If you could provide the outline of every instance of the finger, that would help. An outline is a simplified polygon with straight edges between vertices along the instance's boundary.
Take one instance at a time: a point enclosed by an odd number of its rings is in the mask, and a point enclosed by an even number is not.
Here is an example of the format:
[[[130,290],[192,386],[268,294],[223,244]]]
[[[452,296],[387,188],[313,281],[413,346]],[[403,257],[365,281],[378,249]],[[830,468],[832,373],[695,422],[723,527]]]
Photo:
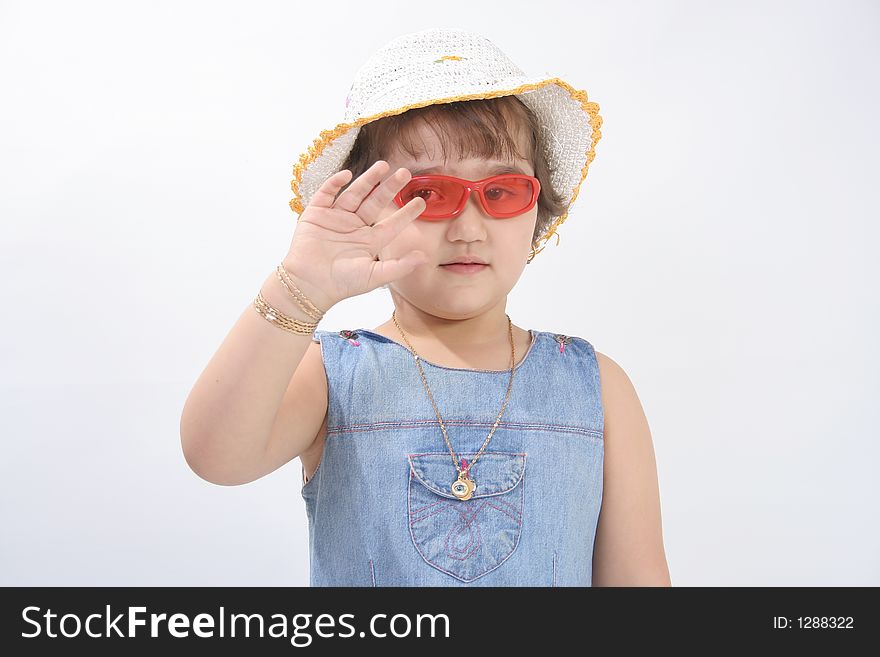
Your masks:
[[[362,203],[357,211],[358,215],[362,216],[367,223],[373,224],[382,211],[392,203],[395,196],[412,180],[412,173],[407,168],[400,168],[383,181]]]
[[[333,207],[342,209],[351,212],[355,212],[360,206],[363,201],[382,180],[386,174],[389,166],[384,160],[378,160],[369,168],[349,185],[349,187],[337,198]]]
[[[332,207],[334,201],[339,191],[350,179],[352,172],[346,168],[337,172],[324,181],[312,198],[309,205],[328,208]]]
[[[387,284],[405,276],[412,272],[429,261],[427,255],[421,251],[413,251],[399,258],[377,261],[374,263],[370,278],[370,287],[378,287]]]
[[[371,238],[376,241],[372,246],[377,253],[379,251],[396,238],[399,233],[425,210],[426,202],[422,197],[416,196],[401,208],[384,219],[372,225]]]

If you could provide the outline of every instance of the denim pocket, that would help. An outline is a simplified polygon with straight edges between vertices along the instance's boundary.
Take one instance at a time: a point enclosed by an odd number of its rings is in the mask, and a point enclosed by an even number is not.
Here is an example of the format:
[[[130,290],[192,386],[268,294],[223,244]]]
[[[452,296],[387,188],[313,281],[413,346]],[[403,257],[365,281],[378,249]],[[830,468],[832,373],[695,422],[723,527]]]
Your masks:
[[[470,582],[501,566],[517,547],[521,536],[526,453],[498,452],[485,452],[476,460],[471,477],[477,483],[472,498],[463,501],[452,495],[451,486],[459,475],[448,452],[409,454],[410,472],[408,490],[408,511],[410,531],[415,548],[426,562],[441,571],[466,582]],[[470,462],[477,452],[458,454]]]

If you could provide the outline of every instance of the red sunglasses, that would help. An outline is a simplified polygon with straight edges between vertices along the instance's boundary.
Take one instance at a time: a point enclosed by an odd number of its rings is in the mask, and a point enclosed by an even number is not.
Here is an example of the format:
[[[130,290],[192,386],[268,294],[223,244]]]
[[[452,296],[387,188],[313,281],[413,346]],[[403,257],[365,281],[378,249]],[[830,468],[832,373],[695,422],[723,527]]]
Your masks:
[[[416,196],[421,196],[426,202],[426,208],[417,218],[423,220],[436,220],[457,217],[463,210],[472,191],[476,191],[486,213],[495,218],[508,218],[517,216],[532,209],[537,201],[540,191],[540,182],[536,177],[520,174],[502,174],[489,177],[479,181],[471,181],[446,175],[423,175],[413,177],[407,184],[393,199],[397,207],[402,207]]]

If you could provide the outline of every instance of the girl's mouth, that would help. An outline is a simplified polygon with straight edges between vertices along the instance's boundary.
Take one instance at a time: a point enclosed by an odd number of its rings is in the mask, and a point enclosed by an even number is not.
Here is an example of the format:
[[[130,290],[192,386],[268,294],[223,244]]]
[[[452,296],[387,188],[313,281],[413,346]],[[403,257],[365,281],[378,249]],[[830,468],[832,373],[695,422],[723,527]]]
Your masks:
[[[489,265],[476,263],[470,263],[466,264],[462,263],[455,263],[453,264],[441,265],[441,268],[454,273],[463,274],[472,274],[480,272],[489,267]]]

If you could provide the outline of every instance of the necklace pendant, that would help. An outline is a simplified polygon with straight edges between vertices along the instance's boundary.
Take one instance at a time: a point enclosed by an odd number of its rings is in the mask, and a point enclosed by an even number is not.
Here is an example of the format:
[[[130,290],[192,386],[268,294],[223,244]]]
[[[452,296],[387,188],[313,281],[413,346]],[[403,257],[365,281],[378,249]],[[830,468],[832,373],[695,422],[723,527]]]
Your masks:
[[[457,498],[463,501],[470,499],[472,496],[476,486],[475,482],[463,472],[460,473],[458,479],[451,485],[452,492]]]

